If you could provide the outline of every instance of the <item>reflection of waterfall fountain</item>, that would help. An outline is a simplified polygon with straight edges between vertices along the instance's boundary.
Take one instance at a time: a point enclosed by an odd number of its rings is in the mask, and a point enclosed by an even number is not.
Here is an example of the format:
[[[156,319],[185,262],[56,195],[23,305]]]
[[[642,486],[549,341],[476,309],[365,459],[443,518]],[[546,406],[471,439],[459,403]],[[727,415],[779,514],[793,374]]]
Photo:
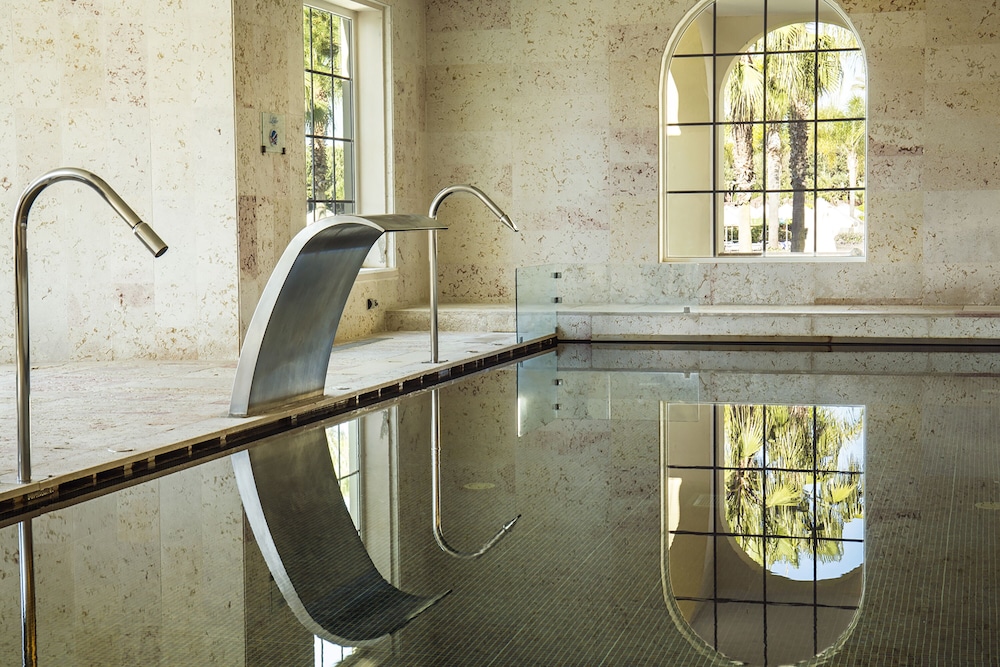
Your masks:
[[[312,634],[339,645],[360,645],[396,631],[447,593],[422,598],[399,590],[380,575],[361,540],[343,498],[323,426],[295,430],[232,456],[236,479],[249,524],[276,584],[296,617]]]

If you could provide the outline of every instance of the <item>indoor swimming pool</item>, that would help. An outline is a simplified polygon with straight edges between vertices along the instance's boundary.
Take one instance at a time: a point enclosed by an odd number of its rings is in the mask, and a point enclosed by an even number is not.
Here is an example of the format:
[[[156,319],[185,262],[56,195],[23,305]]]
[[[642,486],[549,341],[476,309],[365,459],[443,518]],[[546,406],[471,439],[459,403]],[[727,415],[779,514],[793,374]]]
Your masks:
[[[572,344],[337,418],[267,438],[244,450],[0,527],[0,664],[22,662],[19,531],[30,531],[38,665],[150,665],[301,666],[364,665],[983,665],[1000,663],[997,542],[1000,518],[1000,355],[990,351],[898,349],[729,348]]]

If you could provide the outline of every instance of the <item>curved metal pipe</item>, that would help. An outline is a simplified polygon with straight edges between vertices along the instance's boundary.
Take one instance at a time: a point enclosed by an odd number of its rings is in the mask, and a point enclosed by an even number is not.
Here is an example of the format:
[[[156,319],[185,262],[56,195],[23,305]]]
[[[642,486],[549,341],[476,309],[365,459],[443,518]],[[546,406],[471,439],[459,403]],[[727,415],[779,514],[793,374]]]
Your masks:
[[[439,362],[437,260],[437,230],[430,230],[429,236],[430,288],[430,326],[431,364]],[[471,194],[479,198],[499,220],[503,224],[515,232],[519,232],[519,228],[511,220],[489,197],[478,188],[472,185],[456,184],[443,189],[433,198],[429,211],[429,216],[436,219],[437,213],[442,201],[452,194],[460,192]]]
[[[17,403],[18,483],[31,482],[30,463],[30,379],[28,304],[27,222],[31,207],[43,189],[54,183],[66,180],[81,182],[93,188],[129,225],[137,237],[156,258],[167,251],[167,246],[151,227],[144,222],[103,179],[86,170],[64,167],[47,172],[30,184],[21,195],[15,211],[13,233],[15,288],[15,325],[17,377],[16,397]]]
[[[478,558],[486,553],[511,531],[514,525],[521,516],[520,514],[504,524],[496,534],[475,552],[461,552],[448,545],[443,535],[441,505],[440,436],[440,405],[438,389],[433,389],[431,395],[432,425],[431,429],[432,469],[432,507],[434,518],[434,538],[441,550],[455,558],[464,559],[473,559]]]

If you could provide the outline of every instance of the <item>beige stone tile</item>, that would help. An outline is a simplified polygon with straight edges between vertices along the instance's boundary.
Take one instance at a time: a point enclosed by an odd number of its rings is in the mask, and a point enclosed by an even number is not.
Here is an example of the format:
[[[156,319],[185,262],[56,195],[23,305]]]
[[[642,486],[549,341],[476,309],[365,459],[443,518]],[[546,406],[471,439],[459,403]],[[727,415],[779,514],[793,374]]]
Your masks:
[[[997,235],[994,212],[1000,204],[1000,193],[993,191],[942,191],[926,193],[924,208],[924,243],[923,256],[928,263],[939,264],[973,264],[980,263],[987,265],[993,262],[1000,250],[1000,239]]]
[[[510,102],[511,92],[511,80],[509,67],[502,65],[460,65],[454,66],[429,68],[427,72],[427,126],[430,131],[495,131],[505,129],[511,118]]]
[[[923,260],[924,197],[908,193],[899,193],[883,191],[869,193],[866,211],[866,222],[868,230],[868,261],[875,264],[897,263],[918,264]]]
[[[483,29],[436,32],[427,39],[427,50],[428,66],[477,65],[486,64],[497,65],[502,64],[509,65],[514,63],[513,52],[510,46],[513,36],[510,30],[498,28],[487,28]]]
[[[956,11],[953,3],[932,3],[926,8],[929,43],[936,46],[974,44],[979,45],[1000,42],[1000,15],[997,11],[997,6],[990,0],[968,0],[961,3],[961,11]]]
[[[464,2],[460,0],[433,0],[427,4],[427,32],[434,33],[452,31],[479,31],[495,29],[509,29],[511,26],[512,0],[477,3]]]

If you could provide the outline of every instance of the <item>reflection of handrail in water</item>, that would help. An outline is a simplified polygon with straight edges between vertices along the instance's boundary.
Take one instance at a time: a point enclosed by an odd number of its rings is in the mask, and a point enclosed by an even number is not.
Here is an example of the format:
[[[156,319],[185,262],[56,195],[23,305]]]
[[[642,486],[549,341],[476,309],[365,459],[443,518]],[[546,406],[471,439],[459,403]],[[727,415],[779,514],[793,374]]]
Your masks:
[[[313,634],[340,645],[362,645],[398,630],[448,593],[424,597],[406,593],[385,580],[375,567],[345,505],[323,426],[282,434],[269,443],[258,445],[231,456],[246,516],[271,575],[296,618]]]
[[[18,523],[20,585],[22,630],[22,667],[37,667],[36,608],[33,548],[33,536],[31,519],[27,519]]]
[[[431,393],[432,426],[431,430],[433,506],[434,522],[434,534],[435,540],[442,551],[454,557],[462,559],[474,559],[483,555],[508,534],[521,516],[520,514],[504,524],[496,534],[475,552],[461,552],[451,547],[445,540],[442,527],[440,465],[440,410],[439,391],[435,388]]]

